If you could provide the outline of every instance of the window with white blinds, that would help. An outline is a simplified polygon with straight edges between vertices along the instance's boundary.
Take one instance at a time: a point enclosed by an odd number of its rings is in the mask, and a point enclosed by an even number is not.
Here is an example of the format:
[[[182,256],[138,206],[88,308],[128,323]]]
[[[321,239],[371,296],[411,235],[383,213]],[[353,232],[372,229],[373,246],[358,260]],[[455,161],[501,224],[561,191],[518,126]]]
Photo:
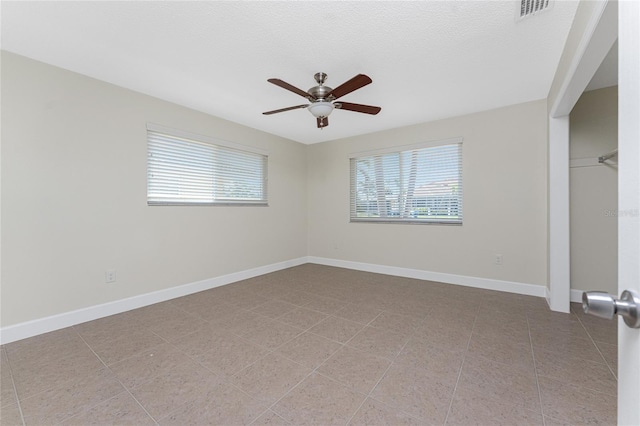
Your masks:
[[[358,154],[350,158],[351,179],[350,216],[352,222],[442,223],[453,224],[462,224],[463,206],[462,163],[462,139],[458,138],[424,145],[420,147],[399,151]]]
[[[250,148],[239,147],[234,144],[218,141],[205,137],[148,125],[147,201],[149,205],[267,205],[267,153],[257,152]]]

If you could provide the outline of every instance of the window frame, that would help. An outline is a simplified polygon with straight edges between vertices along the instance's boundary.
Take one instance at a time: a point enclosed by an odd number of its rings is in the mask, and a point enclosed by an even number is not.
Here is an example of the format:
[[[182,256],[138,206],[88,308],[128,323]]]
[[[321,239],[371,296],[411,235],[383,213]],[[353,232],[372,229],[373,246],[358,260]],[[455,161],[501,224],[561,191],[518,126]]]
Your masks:
[[[463,226],[463,206],[464,202],[463,177],[463,137],[454,137],[454,138],[432,141],[408,145],[402,145],[375,150],[353,153],[349,154],[349,223],[414,224],[423,225],[438,225],[459,226]],[[357,173],[354,173],[355,169],[354,161],[363,160],[369,158],[396,154],[400,156],[404,153],[443,146],[458,145],[457,159],[458,163],[457,173],[458,179],[458,199],[457,208],[459,213],[457,217],[447,218],[423,218],[419,219],[414,217],[357,217]]]
[[[220,139],[208,136],[175,129],[152,123],[146,123],[147,149],[147,206],[154,206],[242,206],[269,207],[268,194],[268,162],[269,152],[265,150]],[[251,155],[262,156],[262,198],[258,200],[244,198],[240,198],[236,200],[221,197],[218,201],[214,200],[205,202],[193,200],[178,201],[174,200],[160,200],[150,199],[150,188],[151,178],[150,159],[151,155],[150,146],[150,134],[162,135],[162,137],[171,138],[196,145],[204,146],[208,145],[213,147],[212,153],[217,149],[224,150],[228,153],[245,153]],[[212,181],[211,187],[211,191],[215,192],[215,185]]]

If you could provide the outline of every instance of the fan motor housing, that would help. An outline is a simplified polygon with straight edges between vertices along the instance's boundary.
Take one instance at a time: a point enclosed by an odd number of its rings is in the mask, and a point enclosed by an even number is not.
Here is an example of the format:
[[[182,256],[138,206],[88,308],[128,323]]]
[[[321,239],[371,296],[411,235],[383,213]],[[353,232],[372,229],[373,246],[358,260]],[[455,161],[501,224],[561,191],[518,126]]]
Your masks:
[[[333,90],[331,87],[322,85],[318,85],[311,88],[307,91],[311,96],[317,100],[331,100],[326,96]],[[330,98],[334,98],[331,95]]]

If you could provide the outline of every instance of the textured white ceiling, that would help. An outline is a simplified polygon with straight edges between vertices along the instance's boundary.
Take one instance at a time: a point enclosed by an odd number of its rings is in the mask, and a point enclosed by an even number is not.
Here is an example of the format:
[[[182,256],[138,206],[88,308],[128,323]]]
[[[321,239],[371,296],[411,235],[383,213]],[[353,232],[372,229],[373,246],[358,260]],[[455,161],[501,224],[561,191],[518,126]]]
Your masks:
[[[19,54],[215,115],[235,122],[304,143],[316,143],[544,98],[548,93],[578,2],[556,0],[551,10],[519,22],[515,20],[516,1],[323,2],[319,1],[283,2],[2,2],[2,48]],[[279,78],[304,90],[314,85],[313,74],[321,70],[329,75],[327,84],[333,88],[359,73],[368,74],[374,83],[343,97],[342,101],[382,106],[382,111],[376,116],[336,110],[330,117],[330,127],[317,130],[315,120],[304,108],[265,117],[261,112],[305,103],[305,99],[266,82],[267,78]]]

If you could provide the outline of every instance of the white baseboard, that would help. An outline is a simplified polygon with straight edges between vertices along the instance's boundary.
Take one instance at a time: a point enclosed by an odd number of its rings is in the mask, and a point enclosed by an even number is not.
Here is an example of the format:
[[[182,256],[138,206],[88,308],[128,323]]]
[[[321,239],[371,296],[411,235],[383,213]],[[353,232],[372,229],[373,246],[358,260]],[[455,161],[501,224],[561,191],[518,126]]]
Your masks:
[[[272,264],[191,283],[115,301],[76,310],[0,328],[0,344],[4,344],[71,326],[153,304],[198,292],[250,278],[307,263],[307,257],[299,258]]]
[[[311,263],[396,276],[433,281],[465,286],[548,298],[548,290],[545,286],[436,272],[318,257],[308,256],[203,280],[107,303],[93,306],[0,328],[0,344],[4,344],[71,326],[138,308],[180,297],[250,278],[307,263]],[[572,302],[574,297],[581,298],[581,292],[572,289]]]
[[[583,291],[581,290],[571,289],[570,292],[570,300],[571,302],[582,303],[582,297]]]
[[[551,306],[551,294],[549,288],[545,286],[544,291],[544,296],[547,302],[547,304],[550,308]]]
[[[433,281],[465,286],[520,294],[541,297],[545,297],[546,286],[483,278],[459,275],[405,268],[373,264],[318,257],[309,256],[307,262],[350,269],[383,274]]]

